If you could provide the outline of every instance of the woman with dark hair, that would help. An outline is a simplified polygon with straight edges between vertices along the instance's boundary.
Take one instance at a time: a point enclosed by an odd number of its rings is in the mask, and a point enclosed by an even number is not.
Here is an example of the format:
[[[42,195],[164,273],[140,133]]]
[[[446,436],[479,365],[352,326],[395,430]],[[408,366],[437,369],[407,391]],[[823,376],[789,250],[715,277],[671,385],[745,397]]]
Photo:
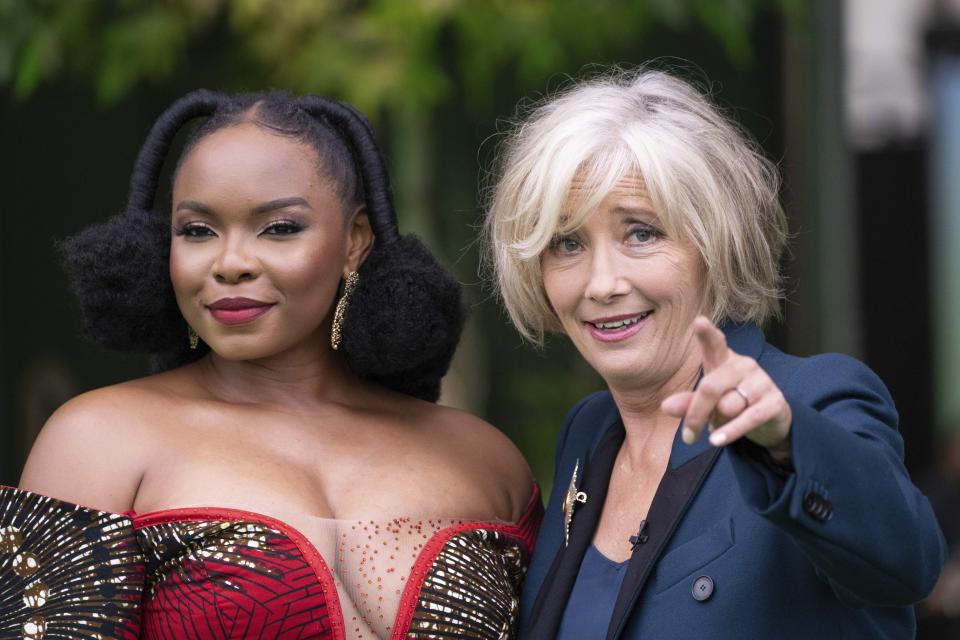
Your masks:
[[[18,489],[0,490],[0,636],[36,638],[289,638],[509,637],[516,622],[519,584],[542,513],[539,498],[524,460],[503,434],[473,416],[434,404],[463,325],[460,287],[417,239],[399,235],[384,165],[367,121],[349,105],[313,96],[296,97],[277,92],[235,97],[197,90],[176,102],[157,120],[137,159],[125,212],[63,243],[66,262],[89,336],[107,347],[151,353],[161,373],[80,395],[52,415],[31,452]],[[176,165],[169,213],[155,205],[158,180],[176,134],[197,117],[206,119],[189,137]]]

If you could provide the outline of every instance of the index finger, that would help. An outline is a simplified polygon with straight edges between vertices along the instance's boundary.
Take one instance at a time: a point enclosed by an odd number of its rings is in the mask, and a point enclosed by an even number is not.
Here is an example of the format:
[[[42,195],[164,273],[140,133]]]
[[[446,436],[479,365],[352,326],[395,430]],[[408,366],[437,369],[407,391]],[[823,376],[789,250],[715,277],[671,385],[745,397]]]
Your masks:
[[[729,356],[729,351],[724,334],[710,320],[703,316],[698,316],[693,323],[694,332],[700,343],[703,356],[704,371],[707,372],[720,366]]]

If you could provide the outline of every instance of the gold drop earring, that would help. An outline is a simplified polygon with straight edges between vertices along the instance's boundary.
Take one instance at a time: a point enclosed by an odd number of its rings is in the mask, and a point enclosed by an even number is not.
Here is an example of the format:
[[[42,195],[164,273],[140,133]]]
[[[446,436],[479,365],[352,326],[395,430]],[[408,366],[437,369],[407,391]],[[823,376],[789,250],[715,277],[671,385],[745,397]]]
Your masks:
[[[344,318],[352,295],[359,280],[359,275],[357,271],[350,271],[345,280],[343,293],[336,306],[331,333],[331,345],[334,350],[338,350],[342,341],[343,327]]]
[[[193,350],[197,349],[199,341],[198,335],[192,327],[188,326],[187,337],[188,335],[188,344],[190,349]]]

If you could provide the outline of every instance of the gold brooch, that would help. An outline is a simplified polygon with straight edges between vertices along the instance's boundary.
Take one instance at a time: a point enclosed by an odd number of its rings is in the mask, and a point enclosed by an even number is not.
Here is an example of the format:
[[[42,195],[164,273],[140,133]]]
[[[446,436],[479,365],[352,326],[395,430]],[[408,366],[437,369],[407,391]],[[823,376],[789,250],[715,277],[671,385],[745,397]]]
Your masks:
[[[569,545],[569,533],[575,507],[577,503],[582,504],[587,503],[587,493],[578,490],[578,481],[579,459],[577,459],[571,480],[564,498],[562,509],[565,531],[565,546]]]

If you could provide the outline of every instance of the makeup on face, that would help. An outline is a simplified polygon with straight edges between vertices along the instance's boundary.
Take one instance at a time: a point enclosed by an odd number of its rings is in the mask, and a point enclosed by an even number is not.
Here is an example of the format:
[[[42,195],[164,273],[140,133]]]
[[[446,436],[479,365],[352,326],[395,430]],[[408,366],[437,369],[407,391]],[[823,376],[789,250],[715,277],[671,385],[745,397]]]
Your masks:
[[[223,324],[228,325],[244,324],[262,316],[273,308],[274,304],[243,297],[224,297],[207,306],[214,319]]]
[[[177,300],[186,321],[215,352],[231,359],[261,358],[284,351],[308,340],[319,353],[329,341],[329,320],[346,261],[348,232],[340,194],[319,170],[315,151],[298,142],[246,123],[219,130],[200,140],[181,163],[174,186],[170,272]]]

